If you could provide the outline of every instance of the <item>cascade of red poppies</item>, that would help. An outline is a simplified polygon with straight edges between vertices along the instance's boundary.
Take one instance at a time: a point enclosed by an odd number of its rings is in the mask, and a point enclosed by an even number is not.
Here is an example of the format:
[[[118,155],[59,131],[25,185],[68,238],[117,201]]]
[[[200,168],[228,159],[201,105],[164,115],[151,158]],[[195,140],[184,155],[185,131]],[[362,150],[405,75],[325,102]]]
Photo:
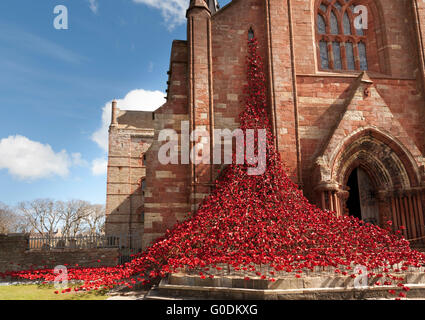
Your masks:
[[[391,230],[389,220],[387,228],[383,229],[348,216],[338,217],[333,212],[323,211],[308,202],[296,185],[291,181],[283,169],[279,154],[276,150],[267,112],[266,83],[261,57],[257,53],[257,41],[253,38],[248,44],[246,99],[246,106],[240,116],[240,127],[245,134],[249,130],[266,130],[266,171],[260,175],[249,175],[248,169],[253,167],[245,156],[245,164],[234,164],[227,167],[216,182],[216,188],[202,203],[196,213],[185,221],[178,224],[130,263],[118,267],[82,268],[69,268],[68,273],[70,280],[80,280],[86,283],[76,290],[87,290],[124,285],[131,287],[138,282],[148,283],[150,279],[155,279],[180,270],[198,270],[201,278],[213,277],[211,269],[222,270],[221,264],[227,265],[227,272],[237,272],[241,270],[254,271],[259,278],[273,280],[275,275],[285,273],[300,277],[307,272],[317,272],[326,269],[339,274],[355,277],[350,270],[356,265],[367,267],[370,276],[381,278],[375,285],[390,285],[398,282],[401,288],[407,291],[397,273],[422,267],[425,260],[424,255],[410,248],[408,241],[404,239],[399,230],[394,234]],[[53,270],[44,269],[35,271],[9,272],[2,275],[36,280],[53,281],[55,277]],[[263,138],[255,134],[255,155],[259,150],[258,146]],[[258,266],[268,266],[268,272]],[[399,296],[404,297],[405,293],[401,292]]]

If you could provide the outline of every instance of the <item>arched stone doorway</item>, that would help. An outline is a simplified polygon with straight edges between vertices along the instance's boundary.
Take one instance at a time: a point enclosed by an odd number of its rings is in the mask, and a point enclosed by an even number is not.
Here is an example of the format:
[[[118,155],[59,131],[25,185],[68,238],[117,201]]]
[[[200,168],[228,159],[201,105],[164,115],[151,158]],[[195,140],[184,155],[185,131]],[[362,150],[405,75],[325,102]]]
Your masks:
[[[364,169],[360,167],[356,167],[351,173],[347,182],[347,188],[349,195],[346,204],[348,214],[356,217],[368,223],[378,225],[380,224],[378,191],[372,180]]]
[[[319,179],[315,189],[317,201],[323,209],[335,211],[337,215],[353,215],[367,222],[383,226],[387,220],[393,221],[394,228],[406,227],[403,235],[408,239],[425,239],[425,219],[423,207],[423,189],[420,178],[419,169],[410,153],[400,142],[388,135],[374,128],[369,128],[354,133],[342,141],[337,149],[326,150],[322,157],[318,157],[316,174]]]

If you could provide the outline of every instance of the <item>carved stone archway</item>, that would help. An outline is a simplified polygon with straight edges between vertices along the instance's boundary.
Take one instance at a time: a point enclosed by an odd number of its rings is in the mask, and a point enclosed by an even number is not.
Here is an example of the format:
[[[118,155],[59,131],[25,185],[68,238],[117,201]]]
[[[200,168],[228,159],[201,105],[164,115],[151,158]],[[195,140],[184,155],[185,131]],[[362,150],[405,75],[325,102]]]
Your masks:
[[[348,180],[354,169],[360,168],[366,172],[376,190],[376,194],[379,210],[379,220],[382,224],[388,220],[392,220],[396,229],[403,225],[408,229],[404,231],[405,238],[414,239],[425,236],[424,212],[422,206],[422,194],[420,170],[409,151],[398,141],[389,135],[375,128],[370,127],[354,132],[341,142],[338,148],[333,150],[328,150],[317,160],[316,177],[318,178],[315,190],[318,201],[323,209],[335,211],[339,216],[347,214],[346,202],[350,194],[347,185]]]

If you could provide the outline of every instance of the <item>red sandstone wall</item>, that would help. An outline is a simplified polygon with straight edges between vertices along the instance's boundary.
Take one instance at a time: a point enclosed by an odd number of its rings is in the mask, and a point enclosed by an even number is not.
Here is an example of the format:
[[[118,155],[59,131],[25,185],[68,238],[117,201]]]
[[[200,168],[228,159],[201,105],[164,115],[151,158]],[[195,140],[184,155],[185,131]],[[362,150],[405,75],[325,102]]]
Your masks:
[[[272,0],[268,1],[240,1],[236,0],[213,16],[213,58],[215,119],[217,128],[235,128],[238,124],[238,116],[244,102],[243,88],[246,81],[246,71],[245,64],[247,49],[248,29],[252,27],[259,42],[260,52],[264,59],[265,69],[269,79],[269,94],[270,114],[276,113],[276,131],[279,143],[279,150],[285,163],[288,167],[291,176],[295,178],[297,165],[294,105],[291,58],[289,43],[288,9],[285,1]]]
[[[113,266],[118,264],[119,248],[103,249],[75,249],[33,250],[27,250],[28,236],[24,235],[0,235],[0,272],[34,269],[48,267],[53,268],[59,265],[65,265],[74,266],[77,264],[82,267]]]
[[[249,29],[252,28],[256,37],[259,42],[259,52],[267,69],[266,30],[264,15],[265,9],[265,5],[264,1],[234,1],[212,17],[212,40],[214,107],[215,128],[233,130],[239,127],[239,114],[243,110],[245,102],[243,89],[246,83],[246,58],[248,50],[247,42]],[[218,165],[215,168],[215,174],[223,167]]]
[[[288,0],[234,0],[211,18],[212,49],[213,97],[215,128],[237,128],[238,116],[244,103],[243,88],[246,81],[245,64],[248,30],[252,27],[259,42],[269,82],[269,96],[270,114],[274,117],[278,148],[291,176],[296,182],[297,168],[299,159],[305,184],[306,195],[312,198],[311,178],[314,162],[323,145],[327,142],[343,111],[348,92],[359,74],[338,74],[318,72],[316,57],[314,0],[291,0],[295,64],[292,63]],[[368,58],[372,71],[371,76],[378,93],[407,133],[410,145],[416,145],[421,152],[425,153],[423,92],[421,88],[421,75],[424,69],[420,59],[423,55],[415,33],[413,0],[376,0],[370,23],[376,33],[376,39],[372,41],[376,48]],[[174,41],[171,56],[168,101],[155,115],[155,133],[164,128],[172,128],[179,131],[181,120],[190,120],[189,99],[194,96],[199,107],[191,119],[198,125],[209,126],[208,103],[208,54],[208,24],[202,19],[196,21],[196,34],[188,41]],[[193,209],[191,195],[191,167],[187,165],[160,166],[157,157],[160,144],[155,142],[148,154],[147,185],[144,222],[145,245],[159,236]],[[377,108],[364,124],[385,128],[385,120]],[[191,62],[195,67],[195,82],[193,87],[189,87]],[[425,5],[420,1],[418,15],[425,20]],[[299,133],[300,151],[297,155],[297,128]],[[294,89],[298,91],[298,106],[295,105]],[[296,112],[298,112],[299,128],[296,127]],[[425,35],[423,25],[420,34]],[[398,132],[391,133],[398,138]]]
[[[106,221],[106,234],[113,235],[131,234],[140,238],[143,231],[143,216],[144,212],[143,199],[142,181],[146,175],[146,164],[144,160],[144,155],[151,146],[154,133],[152,128],[152,113],[146,112],[121,111],[118,118],[118,124],[111,126],[109,137],[109,144],[107,186]]]
[[[173,129],[180,133],[181,121],[189,121],[188,109],[187,68],[187,43],[184,41],[174,41],[171,54],[169,77],[168,102],[155,112],[155,136],[151,147],[147,154],[146,189],[145,193],[144,236],[143,245],[147,246],[154,240],[165,233],[167,229],[171,228],[177,221],[181,221],[191,211],[190,206],[190,170],[189,165],[162,165],[158,159],[158,154],[159,148],[163,144],[158,142],[158,134],[160,130],[167,128]]]
[[[375,5],[370,11],[369,19],[371,26],[377,35],[377,48],[379,49],[376,54],[380,57],[371,56],[369,60],[369,64],[372,70],[377,71],[373,66],[373,62],[381,64],[381,73],[389,75],[397,78],[414,77],[417,71],[418,63],[417,44],[414,23],[412,0],[374,0]],[[315,35],[315,20],[314,3],[318,0],[292,0],[293,6],[294,30],[296,65],[298,73],[303,74],[317,74],[317,61]],[[421,14],[425,16],[424,10],[425,8],[421,8]],[[419,1],[420,7],[425,7],[424,4]],[[359,1],[366,3],[369,1]]]
[[[216,128],[228,128],[233,130],[239,126],[239,113],[243,110],[244,104],[244,95],[243,90],[246,83],[246,58],[248,50],[247,46],[248,36],[248,31],[252,27],[259,42],[260,47],[259,52],[267,67],[266,46],[266,31],[264,15],[265,10],[264,5],[264,1],[233,1],[231,4],[220,11],[212,17],[213,61],[214,93],[215,116]]]
[[[298,81],[300,108],[300,130],[302,153],[303,176],[308,177],[312,175],[314,162],[328,140],[345,109],[345,100],[348,96],[350,87],[356,79],[349,77],[327,77],[299,76]],[[416,80],[373,79],[376,89],[387,104],[395,119],[399,121],[411,140],[405,143],[416,145],[423,154],[425,150],[424,139],[425,129],[424,125],[425,117],[421,94],[418,90]],[[353,124],[364,126],[371,125],[380,128],[386,127],[388,119],[380,115],[378,106],[371,113],[372,117],[360,124]],[[305,194],[311,198],[313,186],[306,184]],[[396,138],[400,138],[399,132],[391,132]],[[355,130],[351,127],[347,129],[347,134]],[[374,101],[369,100],[372,106]]]

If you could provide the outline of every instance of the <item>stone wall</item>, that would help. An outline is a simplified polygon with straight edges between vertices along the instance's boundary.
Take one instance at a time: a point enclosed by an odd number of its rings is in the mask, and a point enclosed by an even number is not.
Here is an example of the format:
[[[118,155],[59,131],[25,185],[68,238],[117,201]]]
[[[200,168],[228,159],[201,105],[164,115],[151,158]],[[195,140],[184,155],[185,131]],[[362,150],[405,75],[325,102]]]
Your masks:
[[[421,155],[424,151],[423,137],[425,133],[423,124],[424,118],[423,100],[421,92],[414,80],[398,80],[386,78],[372,78],[370,85],[371,97],[362,97],[364,89],[359,91],[360,98],[352,98],[353,90],[357,90],[356,77],[338,76],[321,77],[315,76],[298,76],[299,99],[300,105],[299,110],[300,118],[299,127],[302,155],[303,177],[311,177],[316,164],[317,159],[338,131],[339,126],[340,135],[335,139],[338,143],[357,130],[370,126],[378,128],[392,135],[402,142],[404,146],[417,159],[417,166],[421,166]],[[304,191],[308,197],[313,198],[313,191],[314,185],[305,183]]]
[[[176,165],[172,164],[164,165],[159,162],[158,155],[159,150],[163,143],[158,141],[159,132],[164,129],[170,129],[175,130],[181,140],[182,131],[181,124],[184,120],[188,124],[190,120],[188,109],[188,77],[187,72],[188,54],[187,41],[174,41],[172,45],[169,74],[167,103],[155,111],[155,119],[154,124],[155,134],[151,148],[147,153],[145,204],[143,243],[145,247],[162,235],[177,222],[183,220],[191,210],[191,166],[187,164]]]
[[[8,235],[0,235],[0,272],[11,271],[27,270],[31,268],[44,268],[46,265],[49,269],[59,265],[65,265],[74,266],[77,264],[82,267],[113,266],[118,264],[119,251],[118,248],[98,249],[75,249],[27,250],[29,239],[29,235],[19,234],[12,234]]]
[[[107,181],[106,224],[106,233],[110,235],[127,234],[140,238],[142,238],[144,218],[144,191],[146,172],[146,153],[151,146],[154,133],[153,128],[153,114],[150,112],[140,112],[120,110],[114,107],[114,113],[116,113],[116,123],[111,124],[109,138],[109,155]]]

